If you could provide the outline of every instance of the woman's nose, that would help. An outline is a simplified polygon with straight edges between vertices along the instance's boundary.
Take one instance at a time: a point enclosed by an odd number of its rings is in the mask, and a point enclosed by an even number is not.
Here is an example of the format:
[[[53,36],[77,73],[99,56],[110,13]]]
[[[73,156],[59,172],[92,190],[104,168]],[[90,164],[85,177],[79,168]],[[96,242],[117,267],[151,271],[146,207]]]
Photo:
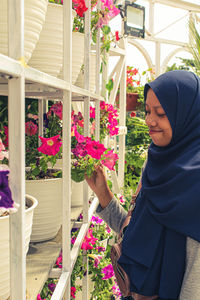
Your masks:
[[[157,123],[155,119],[151,116],[147,115],[145,119],[146,123],[148,127],[152,126],[153,127],[157,125]]]

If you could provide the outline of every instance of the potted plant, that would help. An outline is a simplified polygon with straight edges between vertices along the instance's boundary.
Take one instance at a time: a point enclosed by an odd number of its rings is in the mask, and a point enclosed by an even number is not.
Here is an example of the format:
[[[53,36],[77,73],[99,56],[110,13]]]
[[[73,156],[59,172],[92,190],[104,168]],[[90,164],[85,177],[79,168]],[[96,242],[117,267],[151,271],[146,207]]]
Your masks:
[[[97,33],[100,28],[100,52],[102,61],[106,64],[106,56],[105,54],[109,51],[111,44],[116,45],[120,38],[118,32],[113,34],[109,25],[109,21],[114,17],[118,15],[120,11],[114,3],[113,0],[105,1],[101,0],[101,7],[99,10],[97,7],[97,0],[93,0],[91,3],[91,26],[92,46],[96,45],[97,37]],[[90,55],[90,90],[95,93],[96,63],[96,52],[91,50]],[[78,14],[74,19],[73,30],[77,32],[84,32],[84,17],[80,17]],[[77,86],[84,88],[84,65],[82,65],[81,69],[78,76],[76,83]]]
[[[149,76],[150,76],[152,80],[153,76],[152,73],[153,75],[152,69],[148,69],[147,71],[143,71],[141,75],[140,74],[138,69],[131,66],[127,66],[126,77],[126,111],[134,111],[139,109],[143,109],[144,98],[143,91],[144,87],[144,83],[142,83],[142,76],[146,75],[146,79],[145,82],[149,81]],[[116,99],[116,104],[118,108],[119,106],[119,94],[118,92]],[[107,86],[108,90],[112,89],[112,85],[108,83]]]
[[[48,3],[46,16],[44,25],[40,35],[40,38],[37,44],[29,63],[31,67],[33,67],[39,70],[47,73],[53,76],[59,76],[63,65],[63,6],[61,1],[53,1],[49,0]],[[79,43],[82,43],[82,47],[78,47],[77,40],[77,35],[72,35],[73,52],[72,50],[73,56],[72,61],[73,69],[79,69],[75,72],[77,73],[75,79],[73,76],[73,82],[75,82],[77,76],[83,61],[84,50],[83,46],[84,42],[84,37],[79,37]],[[77,51],[77,47],[79,50],[78,64],[74,66],[74,61]],[[72,13],[72,24],[73,26],[73,21],[76,14],[75,10],[73,8]]]
[[[9,215],[12,213],[17,213],[19,205],[13,201],[11,191],[9,185],[9,181],[8,176],[9,172],[7,164],[8,162],[8,154],[3,144],[1,138],[0,141],[0,194],[0,249],[1,247],[0,256],[0,266],[1,264],[0,277],[1,282],[0,289],[0,299],[5,300],[9,298],[10,292],[10,248],[9,243],[10,239],[9,220]],[[28,251],[32,227],[33,215],[35,209],[38,203],[36,198],[26,194],[25,224],[26,228],[25,233],[25,252],[27,253]]]

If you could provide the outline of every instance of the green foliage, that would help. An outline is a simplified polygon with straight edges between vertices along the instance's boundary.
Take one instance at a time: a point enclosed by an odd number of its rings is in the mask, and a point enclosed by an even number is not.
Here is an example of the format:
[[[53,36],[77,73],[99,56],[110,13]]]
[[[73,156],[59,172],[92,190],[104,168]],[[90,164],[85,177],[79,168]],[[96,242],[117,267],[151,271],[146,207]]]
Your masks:
[[[132,117],[128,114],[126,120],[127,129],[126,144],[125,167],[125,176],[124,185],[127,189],[130,188],[135,191],[140,178],[141,172],[142,167],[146,158],[147,150],[151,140],[148,134],[148,128],[143,119],[136,117]]]
[[[195,23],[194,19],[191,18],[189,22],[189,28],[191,35],[190,44],[189,42],[188,48],[193,57],[194,69],[193,71],[198,75],[200,75],[200,35],[198,31],[197,26]]]

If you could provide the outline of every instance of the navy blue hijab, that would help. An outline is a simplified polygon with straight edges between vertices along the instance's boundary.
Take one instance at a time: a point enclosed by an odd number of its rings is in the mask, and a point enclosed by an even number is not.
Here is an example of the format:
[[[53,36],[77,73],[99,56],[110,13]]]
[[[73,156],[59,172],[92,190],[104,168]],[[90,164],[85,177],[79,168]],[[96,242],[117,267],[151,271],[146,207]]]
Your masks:
[[[186,252],[186,237],[190,237],[200,242],[200,80],[195,74],[185,71],[172,71],[161,75],[154,81],[145,85],[144,94],[146,98],[149,87],[153,90],[161,104],[168,118],[172,128],[172,139],[169,145],[162,147],[157,146],[151,142],[148,152],[148,161],[142,177],[142,187],[137,199],[136,207],[134,211],[130,222],[125,234],[122,247],[122,253],[119,262],[126,270],[131,280],[131,287],[132,291],[147,296],[158,295],[163,299],[178,299],[185,270]]]

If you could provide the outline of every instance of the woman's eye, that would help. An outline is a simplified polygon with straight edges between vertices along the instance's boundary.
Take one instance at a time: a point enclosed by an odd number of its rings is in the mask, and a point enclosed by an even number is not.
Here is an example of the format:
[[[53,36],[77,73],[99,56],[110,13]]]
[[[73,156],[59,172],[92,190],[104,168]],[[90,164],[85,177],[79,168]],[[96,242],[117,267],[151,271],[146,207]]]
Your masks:
[[[164,113],[162,114],[156,114],[160,117],[165,117],[167,115]]]

